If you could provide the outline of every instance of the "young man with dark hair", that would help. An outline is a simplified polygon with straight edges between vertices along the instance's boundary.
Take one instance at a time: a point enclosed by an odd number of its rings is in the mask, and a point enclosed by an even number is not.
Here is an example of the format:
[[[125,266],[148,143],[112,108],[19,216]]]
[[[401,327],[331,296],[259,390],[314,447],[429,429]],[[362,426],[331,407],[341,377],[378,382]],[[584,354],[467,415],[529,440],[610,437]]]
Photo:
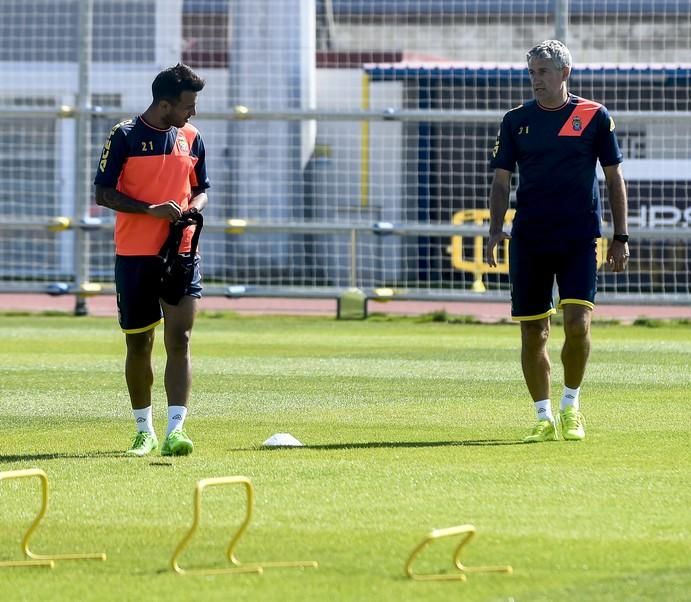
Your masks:
[[[579,407],[579,394],[590,350],[590,327],[597,282],[596,241],[601,235],[600,201],[596,170],[598,160],[603,168],[614,227],[614,237],[608,248],[607,262],[614,272],[624,271],[628,260],[627,199],[621,164],[623,159],[614,131],[614,123],[604,105],[567,93],[567,81],[571,71],[571,56],[564,43],[548,39],[527,52],[528,70],[535,98],[508,112],[503,119],[490,164],[495,170],[490,195],[490,228],[486,254],[489,266],[496,266],[495,247],[509,238],[509,268],[511,284],[512,318],[521,324],[521,363],[526,384],[535,406],[538,421],[524,442],[537,442],[563,439],[579,441],[585,438],[584,420]],[[553,285],[555,278],[559,289],[559,308],[563,309],[565,338],[561,354],[565,384],[557,418],[551,413],[551,367],[547,349],[551,316],[554,312]],[[511,235],[503,231],[505,215],[508,208],[512,174],[517,164],[519,173],[515,215]]]
[[[160,299],[161,261],[158,255],[170,233],[170,225],[187,212],[202,211],[208,202],[206,190],[210,185],[206,173],[204,145],[200,133],[188,120],[196,114],[197,94],[204,88],[204,81],[186,65],[178,64],[159,73],[152,83],[153,101],[143,114],[113,126],[103,149],[95,178],[97,204],[115,211],[115,276],[119,322],[125,336],[126,346],[125,375],[137,430],[127,456],[145,456],[158,448],[158,441],[153,427],[152,400],[153,369],[151,359],[156,326],[164,319],[164,341],[167,357],[164,380],[168,404],[168,430],[161,449],[161,455],[187,455],[193,451],[193,443],[183,429],[191,386],[191,366],[189,344],[198,301],[202,292],[199,256],[191,256],[190,249],[193,227],[186,228],[179,250],[182,260],[193,269],[192,279],[179,303],[175,306]]]

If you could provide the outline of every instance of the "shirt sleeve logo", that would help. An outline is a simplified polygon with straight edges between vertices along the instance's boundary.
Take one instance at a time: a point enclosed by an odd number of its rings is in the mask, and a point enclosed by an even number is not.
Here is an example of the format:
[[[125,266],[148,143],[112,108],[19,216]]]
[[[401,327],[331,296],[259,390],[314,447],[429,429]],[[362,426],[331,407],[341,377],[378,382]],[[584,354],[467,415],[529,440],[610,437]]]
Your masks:
[[[105,173],[108,157],[110,152],[112,136],[112,131],[111,134],[105,143],[102,153],[101,159],[99,163],[99,168],[102,173]]]

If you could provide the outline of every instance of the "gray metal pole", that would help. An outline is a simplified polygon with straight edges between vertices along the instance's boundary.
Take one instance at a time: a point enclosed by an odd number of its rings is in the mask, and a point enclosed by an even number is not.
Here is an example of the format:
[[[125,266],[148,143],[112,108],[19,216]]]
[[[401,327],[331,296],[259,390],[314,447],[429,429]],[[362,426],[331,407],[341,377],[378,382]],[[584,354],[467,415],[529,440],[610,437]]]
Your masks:
[[[555,39],[559,40],[565,44],[568,44],[568,33],[569,11],[569,0],[555,0],[555,15],[554,17],[555,21],[554,25],[555,31]]]
[[[358,254],[357,243],[358,238],[356,229],[351,229],[350,252],[350,288],[357,288],[358,283],[357,264]]]
[[[83,222],[89,213],[89,192],[90,188],[89,167],[91,103],[90,92],[90,73],[92,58],[94,0],[81,0],[78,4],[79,17],[78,24],[78,89],[76,94],[74,171],[75,185],[75,219],[78,224]],[[86,298],[83,294],[83,286],[89,279],[89,245],[90,235],[87,230],[77,227],[75,231],[74,262],[76,297],[74,315],[87,315],[88,311]]]

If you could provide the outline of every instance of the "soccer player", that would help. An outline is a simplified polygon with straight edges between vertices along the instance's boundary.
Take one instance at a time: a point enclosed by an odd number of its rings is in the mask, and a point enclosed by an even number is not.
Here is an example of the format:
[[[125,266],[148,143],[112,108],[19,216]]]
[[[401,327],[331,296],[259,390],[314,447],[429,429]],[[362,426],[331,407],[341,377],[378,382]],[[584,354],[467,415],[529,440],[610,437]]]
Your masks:
[[[601,236],[601,212],[596,166],[598,160],[603,168],[614,227],[614,236],[608,247],[607,262],[614,272],[624,271],[629,257],[626,190],[621,168],[622,157],[614,131],[614,123],[604,105],[569,94],[567,87],[572,61],[567,47],[557,40],[546,40],[527,52],[527,62],[534,98],[504,115],[489,165],[495,170],[490,193],[490,227],[486,253],[488,265],[496,266],[495,247],[509,238],[509,273],[511,284],[511,314],[521,325],[521,363],[526,384],[535,406],[538,421],[524,442],[539,442],[559,439],[578,441],[585,438],[584,420],[579,408],[579,394],[590,350],[590,327],[596,289],[596,239]],[[551,315],[555,313],[553,287],[555,277],[560,297],[558,307],[563,310],[565,339],[561,354],[565,384],[557,418],[553,415],[550,401],[551,367],[547,349]],[[515,214],[511,235],[503,231],[505,215],[508,208],[512,173],[517,165],[519,175]]]
[[[179,251],[187,264],[193,266],[193,277],[181,301],[174,306],[158,298],[162,261],[157,256],[168,236],[171,224],[187,211],[201,211],[206,206],[209,183],[206,173],[204,144],[199,132],[188,120],[196,114],[197,94],[204,88],[204,81],[186,65],[178,64],[159,73],[152,83],[153,101],[143,114],[113,126],[102,152],[95,179],[97,204],[115,210],[115,276],[119,324],[125,335],[126,349],[125,376],[137,430],[127,456],[145,456],[158,448],[158,442],[152,422],[152,395],[153,373],[151,357],[156,326],[164,319],[164,339],[166,361],[164,381],[168,405],[168,430],[160,451],[162,455],[187,455],[193,451],[193,443],[183,429],[191,387],[190,337],[202,288],[198,256],[189,256],[193,227],[186,229]]]

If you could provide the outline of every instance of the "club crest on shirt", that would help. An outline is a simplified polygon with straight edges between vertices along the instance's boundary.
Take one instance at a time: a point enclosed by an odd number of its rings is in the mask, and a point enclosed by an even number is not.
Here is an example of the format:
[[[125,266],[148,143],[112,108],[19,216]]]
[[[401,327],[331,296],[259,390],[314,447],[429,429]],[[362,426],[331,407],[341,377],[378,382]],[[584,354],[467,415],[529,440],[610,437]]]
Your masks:
[[[181,136],[177,138],[177,143],[179,150],[183,153],[189,153],[189,146],[186,139],[185,140],[184,136]]]
[[[582,128],[582,122],[580,116],[574,116],[572,120],[572,127],[574,131],[580,131]]]

